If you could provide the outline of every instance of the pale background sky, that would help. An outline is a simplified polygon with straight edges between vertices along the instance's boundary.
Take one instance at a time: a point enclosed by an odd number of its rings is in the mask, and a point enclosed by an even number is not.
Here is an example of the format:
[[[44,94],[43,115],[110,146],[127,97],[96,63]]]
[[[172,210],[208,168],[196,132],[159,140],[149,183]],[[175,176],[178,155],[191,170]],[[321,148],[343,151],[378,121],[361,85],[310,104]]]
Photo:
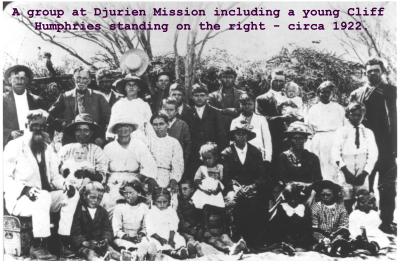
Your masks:
[[[342,15],[337,19],[330,17],[318,17],[302,19],[302,9],[327,9],[340,6],[345,8],[357,6],[361,8],[375,6],[379,8],[384,2],[328,2],[295,2],[242,2],[237,5],[243,8],[251,8],[259,5],[267,9],[281,9],[280,18],[266,17],[251,17],[245,23],[252,21],[257,22],[262,21],[270,27],[265,31],[254,31],[246,33],[242,31],[228,31],[209,41],[206,46],[205,53],[212,48],[223,48],[234,55],[252,60],[270,57],[280,51],[282,47],[292,45],[304,47],[313,47],[338,54],[347,59],[352,59],[343,49],[335,36],[341,33],[331,30],[333,21],[349,21],[350,19]],[[43,51],[50,51],[53,55],[53,61],[57,66],[68,53],[55,46],[43,41],[10,16],[6,14],[3,18],[3,25],[6,25],[6,36],[2,35],[6,41],[3,46],[4,61],[11,61],[15,63],[22,63],[37,60],[37,46],[41,47]],[[165,33],[157,31],[152,31],[152,46],[154,55],[162,55],[173,52],[172,47],[174,30],[173,26],[179,18],[175,17],[154,17],[153,23],[170,23],[170,31]],[[94,6],[100,7],[108,6],[109,2],[86,3],[82,2],[36,2],[27,4],[17,3],[25,8],[67,8],[71,9],[83,7],[89,10]],[[324,23],[326,31],[291,31],[287,29],[288,23]],[[396,30],[396,3],[385,4],[385,14],[381,19],[386,26]],[[90,45],[75,39],[71,39],[67,42],[86,58],[90,58],[97,51]],[[146,4],[151,7],[183,8],[192,6],[196,3],[176,2],[155,2]],[[131,2],[114,2],[115,6],[121,8],[130,7],[136,9],[136,5]],[[242,17],[226,18],[221,19],[221,23],[233,23],[242,19]],[[184,38],[183,34],[179,44],[179,50],[181,55],[185,54]],[[216,2],[209,2],[204,9],[210,13],[216,6]],[[295,9],[296,17],[287,17],[287,9]],[[272,28],[272,24],[281,24],[280,29]],[[67,15],[59,21],[68,20]],[[319,45],[311,42],[312,41],[320,41]],[[219,3],[226,6],[229,2]],[[8,6],[5,13],[10,13]],[[214,21],[212,17],[209,21]]]

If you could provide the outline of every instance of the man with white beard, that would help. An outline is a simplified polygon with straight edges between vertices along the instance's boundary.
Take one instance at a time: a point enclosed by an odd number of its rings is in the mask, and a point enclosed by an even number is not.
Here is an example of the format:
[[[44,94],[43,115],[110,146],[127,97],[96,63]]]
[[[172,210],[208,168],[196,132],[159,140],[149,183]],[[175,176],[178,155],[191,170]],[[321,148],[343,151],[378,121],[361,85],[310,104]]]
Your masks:
[[[60,211],[60,222],[58,234],[68,236],[70,231],[62,231],[64,226],[62,222],[74,215],[75,205],[71,207],[68,202],[64,202],[64,193],[72,188],[65,182],[63,177],[59,173],[58,169],[59,163],[57,156],[47,144],[48,136],[45,131],[48,114],[43,110],[38,110],[30,111],[27,116],[27,129],[23,136],[9,142],[5,147],[3,159],[4,173],[4,190],[5,206],[9,213],[16,216],[32,217],[33,239],[30,251],[31,258],[41,260],[54,260],[57,258],[47,250],[47,242],[50,235],[50,212],[56,212]]]

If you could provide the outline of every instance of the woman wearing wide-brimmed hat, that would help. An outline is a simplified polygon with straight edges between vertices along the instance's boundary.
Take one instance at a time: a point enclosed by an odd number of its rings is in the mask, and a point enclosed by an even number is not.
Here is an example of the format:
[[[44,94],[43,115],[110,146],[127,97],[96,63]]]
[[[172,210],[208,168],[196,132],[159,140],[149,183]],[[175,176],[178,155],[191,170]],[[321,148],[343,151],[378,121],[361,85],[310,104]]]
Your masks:
[[[113,210],[118,200],[123,198],[119,192],[119,188],[123,183],[138,180],[143,184],[149,186],[149,192],[157,186],[155,179],[157,172],[157,166],[150,152],[145,144],[139,139],[132,137],[132,133],[140,127],[134,116],[131,112],[125,111],[126,112],[117,114],[109,125],[109,132],[117,135],[117,139],[107,144],[104,148],[104,152],[109,160],[108,170],[109,172],[109,177],[107,183],[109,190],[104,196],[103,201],[104,208],[112,215]]]
[[[116,117],[128,112],[133,116],[138,125],[138,130],[137,132],[140,136],[146,143],[149,136],[153,136],[154,132],[152,127],[150,124],[150,120],[152,113],[149,104],[140,97],[146,88],[145,82],[139,77],[128,73],[125,77],[118,80],[114,83],[115,90],[125,96],[114,104],[111,110],[111,115],[109,125],[116,123],[115,122]],[[112,138],[112,133],[109,126],[107,132],[108,136]]]
[[[297,121],[290,124],[285,134],[286,134],[290,145],[289,149],[280,154],[278,158],[277,181],[285,183],[294,181],[297,182],[312,183],[322,179],[320,164],[318,157],[314,154],[304,149],[304,145],[307,140],[308,136],[312,134],[311,130],[304,122]]]

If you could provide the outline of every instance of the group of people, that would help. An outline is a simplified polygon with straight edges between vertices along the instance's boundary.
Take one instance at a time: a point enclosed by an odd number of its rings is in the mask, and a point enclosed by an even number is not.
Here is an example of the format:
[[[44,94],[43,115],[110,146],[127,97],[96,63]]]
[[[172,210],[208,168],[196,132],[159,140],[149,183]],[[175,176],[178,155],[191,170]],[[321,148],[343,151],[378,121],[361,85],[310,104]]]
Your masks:
[[[396,234],[396,225],[393,221],[396,191],[396,88],[383,82],[381,77],[386,69],[380,59],[371,59],[366,64],[367,84],[352,92],[347,108],[330,100],[336,88],[332,81],[324,81],[318,88],[319,102],[308,109],[303,105],[299,86],[293,82],[286,83],[284,72],[280,70],[273,72],[270,90],[256,97],[235,86],[236,72],[230,66],[220,70],[220,89],[211,93],[203,83],[194,84],[190,89],[190,97],[180,83],[172,83],[169,73],[160,73],[154,90],[146,98],[147,84],[141,77],[146,69],[139,69],[114,82],[109,70],[101,69],[95,74],[99,91],[87,87],[92,80],[89,70],[81,67],[74,70],[75,88],[60,95],[50,107],[45,109],[41,98],[28,92],[34,74],[27,66],[16,65],[5,71],[5,79],[12,89],[3,96],[4,193],[6,211],[11,215],[32,217],[33,237],[30,253],[33,259],[53,260],[57,258],[47,248],[50,235],[50,212],[60,213],[57,233],[61,243],[63,257],[80,256],[88,260],[105,259],[154,260],[160,252],[181,259],[200,257],[204,255],[201,243],[206,243],[229,255],[279,250],[292,256],[298,248],[318,251],[331,255],[347,256],[357,249],[363,249],[374,255],[389,245],[388,234]],[[373,188],[375,173],[379,174],[379,215]],[[60,145],[55,136],[61,133]]]

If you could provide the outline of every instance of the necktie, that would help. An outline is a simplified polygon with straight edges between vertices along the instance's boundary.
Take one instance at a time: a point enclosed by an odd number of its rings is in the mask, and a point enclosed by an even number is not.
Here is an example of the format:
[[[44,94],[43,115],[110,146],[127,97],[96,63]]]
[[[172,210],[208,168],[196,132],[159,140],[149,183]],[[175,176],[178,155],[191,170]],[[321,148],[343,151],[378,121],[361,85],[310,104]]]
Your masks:
[[[355,126],[356,131],[355,136],[355,144],[358,150],[360,146],[360,141],[359,137],[360,139],[359,128],[358,126]]]
[[[78,113],[86,113],[85,94],[77,93],[76,96],[77,97],[77,101]]]

